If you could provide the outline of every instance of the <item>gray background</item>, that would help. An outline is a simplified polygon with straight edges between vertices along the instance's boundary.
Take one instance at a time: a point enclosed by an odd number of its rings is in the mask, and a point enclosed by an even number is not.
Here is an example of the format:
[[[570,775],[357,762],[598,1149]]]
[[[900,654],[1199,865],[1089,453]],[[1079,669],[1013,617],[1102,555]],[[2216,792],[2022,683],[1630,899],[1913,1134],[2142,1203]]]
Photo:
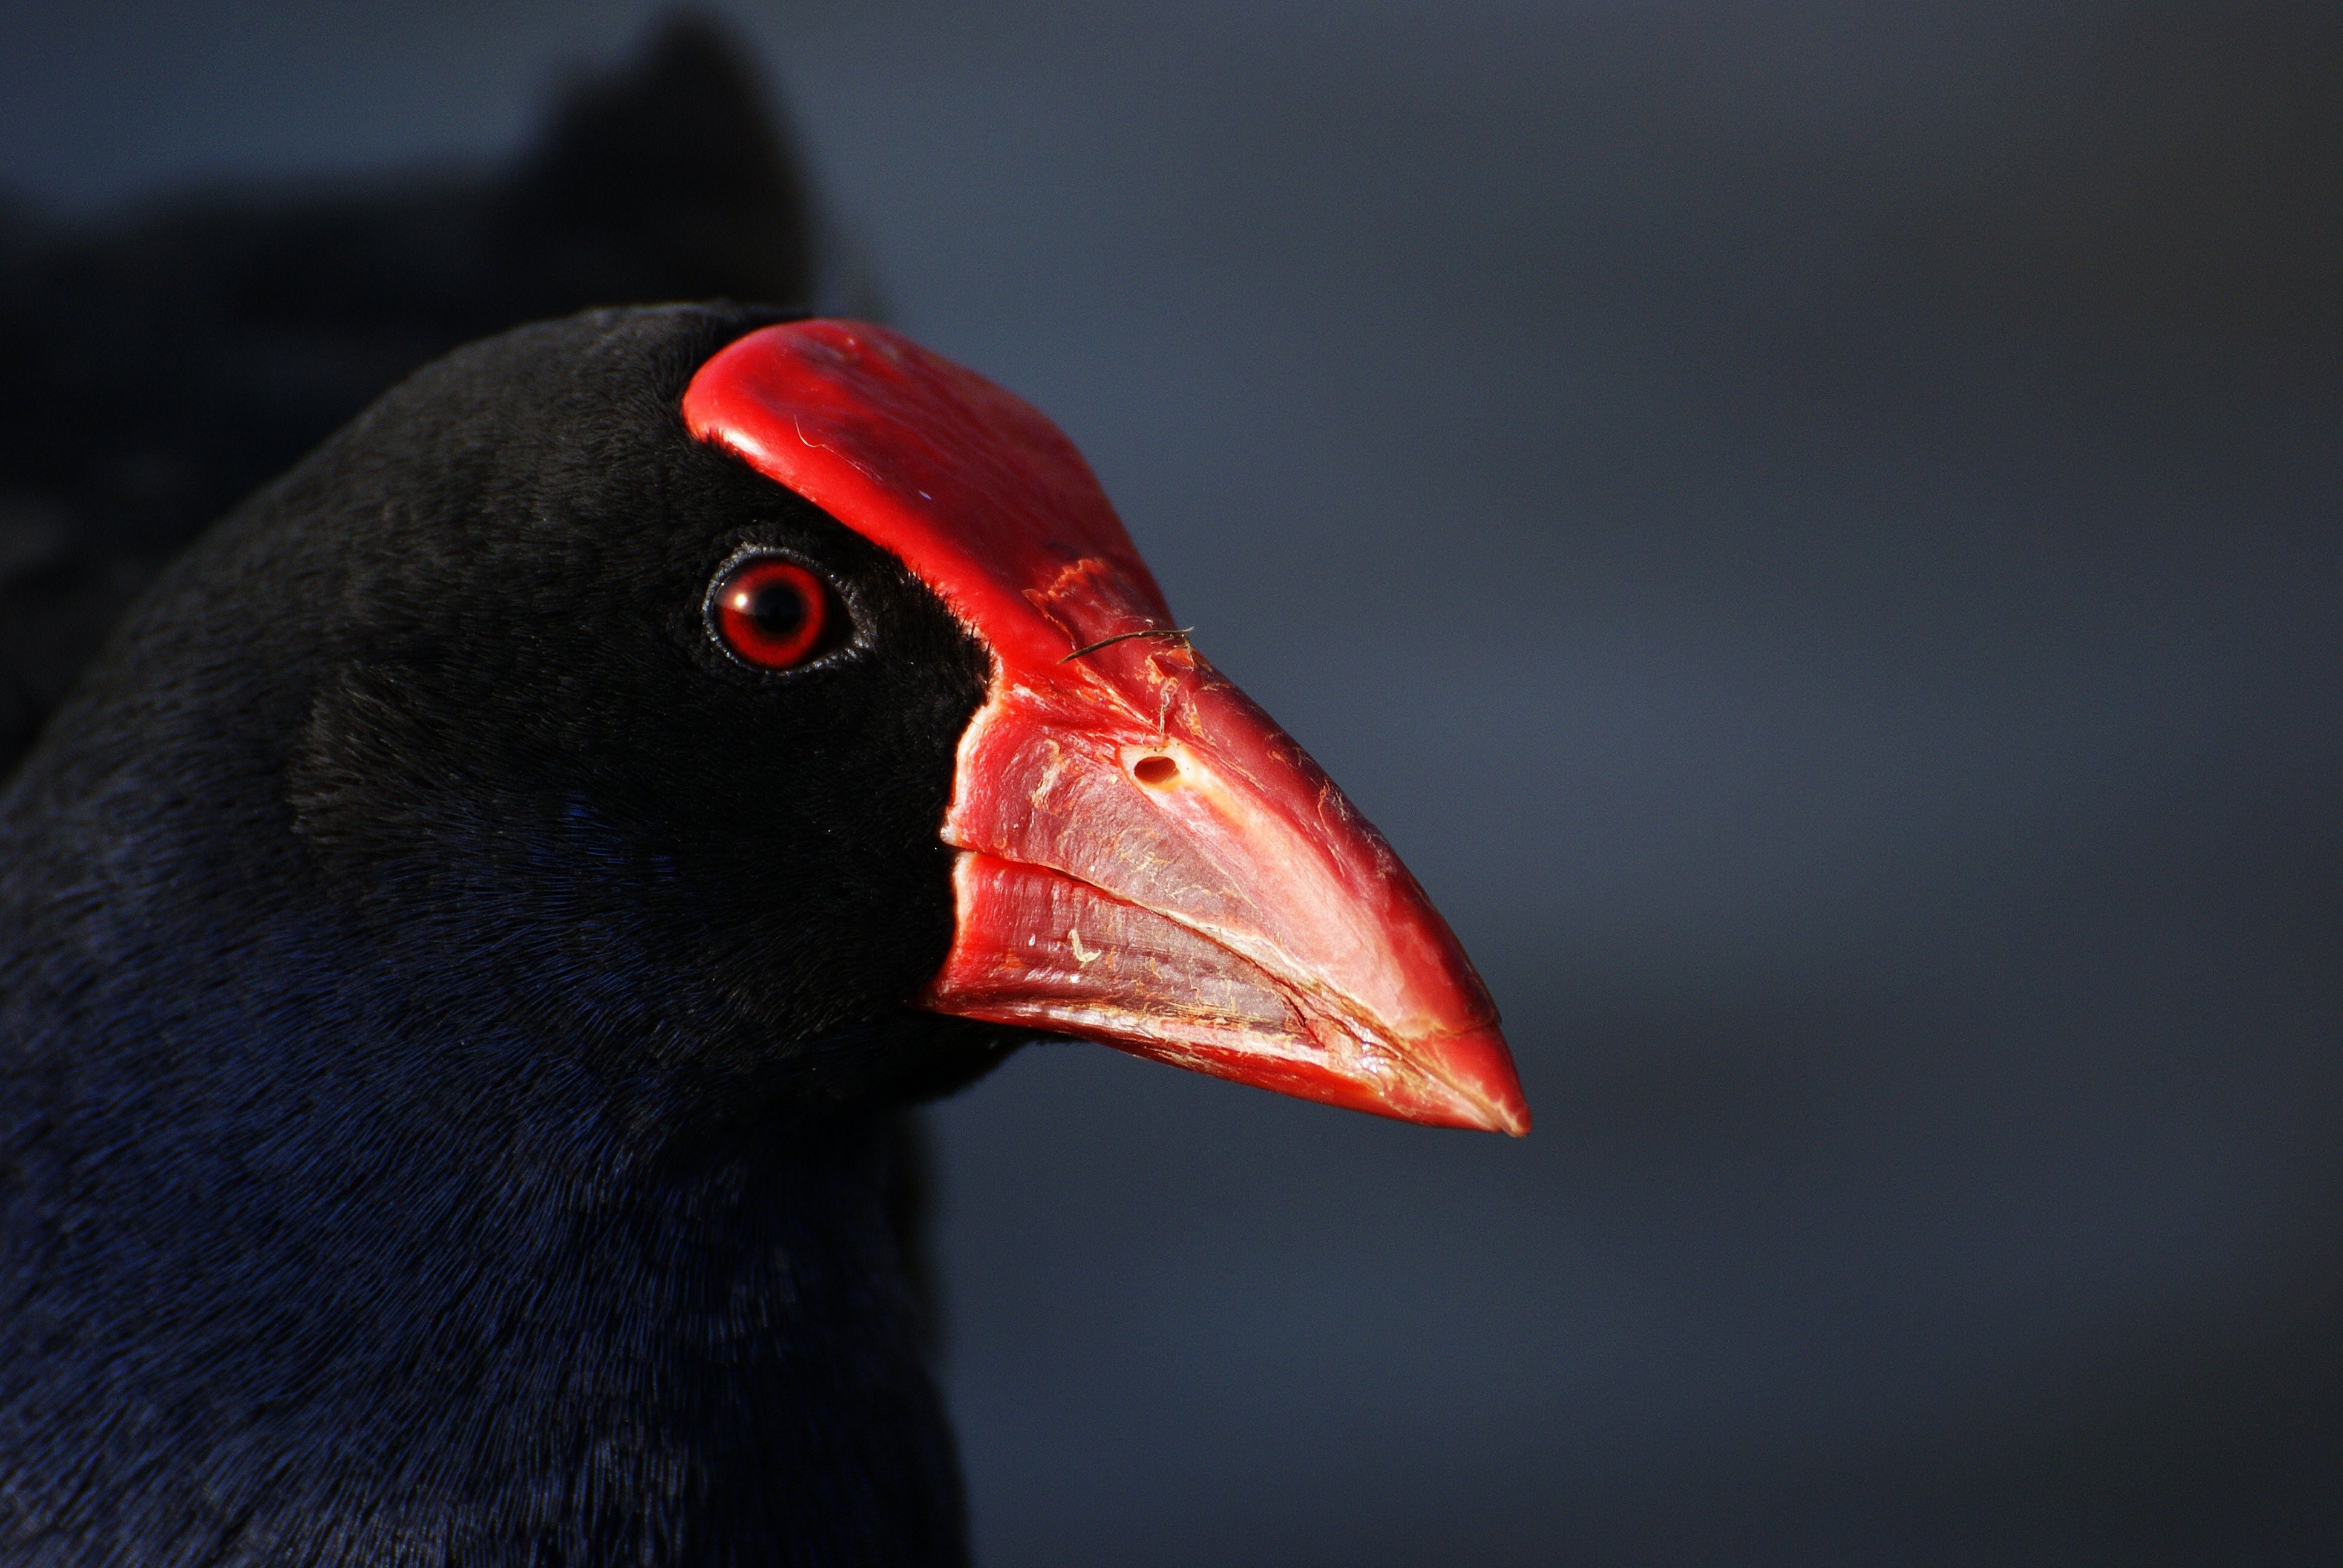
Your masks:
[[[1539,1128],[1527,1142],[1413,1129],[1298,1104],[1081,1047],[1033,1050],[941,1112],[949,1367],[984,1560],[1017,1563],[2074,1563],[2343,1561],[2343,31],[2331,6],[1783,3],[954,6],[736,7],[839,219],[909,330],[1038,401],[1084,447],[1200,642],[1312,749],[1393,839],[1458,929],[1503,1005]],[[636,4],[13,5],[0,27],[0,181],[52,207],[105,207],[193,177],[336,175],[518,147],[563,68],[617,57],[649,14]]]

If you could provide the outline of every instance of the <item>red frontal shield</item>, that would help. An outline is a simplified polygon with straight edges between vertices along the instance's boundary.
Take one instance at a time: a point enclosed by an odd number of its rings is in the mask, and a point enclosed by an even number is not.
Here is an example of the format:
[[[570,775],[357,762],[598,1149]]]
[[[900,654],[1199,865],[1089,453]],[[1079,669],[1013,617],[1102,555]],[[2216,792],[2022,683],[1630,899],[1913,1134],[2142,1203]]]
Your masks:
[[[1021,399],[883,327],[811,319],[759,329],[720,351],[699,371],[682,404],[687,426],[900,558],[991,651],[992,689],[960,742],[953,798],[940,833],[956,850],[957,928],[949,958],[916,1004],[942,1012],[1097,1039],[1129,1051],[1274,1090],[1409,1120],[1523,1133],[1529,1115],[1489,997],[1451,932],[1383,839],[1298,746],[1191,648],[1087,465],[1058,428]]]

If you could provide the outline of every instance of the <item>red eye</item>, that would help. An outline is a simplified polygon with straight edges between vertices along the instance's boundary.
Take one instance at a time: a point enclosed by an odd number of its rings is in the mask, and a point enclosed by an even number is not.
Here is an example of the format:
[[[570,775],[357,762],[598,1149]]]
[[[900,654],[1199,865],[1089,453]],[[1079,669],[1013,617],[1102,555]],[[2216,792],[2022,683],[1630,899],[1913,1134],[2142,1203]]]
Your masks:
[[[724,647],[739,659],[757,668],[778,670],[796,666],[822,648],[832,614],[829,591],[820,578],[797,563],[774,557],[754,557],[736,564],[719,579],[709,605],[712,627]]]

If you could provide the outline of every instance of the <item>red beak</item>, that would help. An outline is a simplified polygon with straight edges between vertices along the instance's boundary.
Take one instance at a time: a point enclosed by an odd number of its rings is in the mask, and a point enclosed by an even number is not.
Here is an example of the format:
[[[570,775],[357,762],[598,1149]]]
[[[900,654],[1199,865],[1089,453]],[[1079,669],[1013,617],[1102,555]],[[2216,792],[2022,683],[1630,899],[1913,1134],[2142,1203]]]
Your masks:
[[[1530,1120],[1490,999],[1449,930],[1385,842],[1295,743],[1181,640],[1134,638],[1085,657],[1117,661],[1123,681],[1152,684],[1161,705],[1144,717],[1104,689],[1088,693],[1002,683],[965,736],[944,840],[965,851],[955,866],[959,923],[949,958],[919,1001],[935,1010],[1095,1038],[1137,1054],[1284,1092],[1419,1121],[1525,1133]]]
[[[1190,648],[1081,458],[1043,417],[989,383],[880,327],[815,320],[759,330],[703,366],[683,404],[688,424],[895,553],[993,649],[993,689],[962,739],[943,840],[956,849],[957,929],[946,962],[916,1003],[941,1012],[1095,1039],[1141,1055],[1287,1093],[1417,1121],[1525,1134],[1530,1116],[1489,996],[1450,930],[1383,838],[1289,737]]]

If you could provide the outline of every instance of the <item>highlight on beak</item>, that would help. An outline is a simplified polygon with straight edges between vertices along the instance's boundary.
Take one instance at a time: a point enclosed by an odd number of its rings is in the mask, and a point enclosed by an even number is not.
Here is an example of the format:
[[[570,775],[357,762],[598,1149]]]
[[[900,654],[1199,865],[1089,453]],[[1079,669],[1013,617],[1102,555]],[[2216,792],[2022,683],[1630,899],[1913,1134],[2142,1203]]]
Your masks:
[[[1383,839],[1299,746],[1192,649],[1086,464],[1060,430],[1014,396],[883,327],[819,318],[761,327],[701,366],[682,400],[686,427],[896,555],[992,652],[992,686],[961,740],[942,839],[954,849],[955,935],[944,965],[915,1003],[942,1012],[1093,1039],[1137,1054],[1292,1094],[1420,1122],[1525,1134],[1530,1116],[1490,997],[1448,928]]]

